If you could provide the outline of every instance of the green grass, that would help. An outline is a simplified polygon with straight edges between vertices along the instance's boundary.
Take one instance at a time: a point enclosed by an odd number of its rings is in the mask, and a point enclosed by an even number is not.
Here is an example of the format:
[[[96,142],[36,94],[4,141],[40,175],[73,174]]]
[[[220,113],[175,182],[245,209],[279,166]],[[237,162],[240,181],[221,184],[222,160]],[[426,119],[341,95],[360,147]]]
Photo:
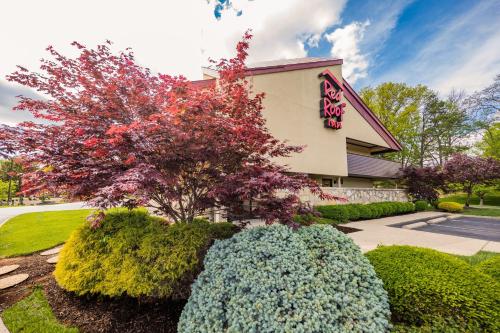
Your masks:
[[[26,333],[78,333],[78,328],[69,328],[64,326],[58,322],[53,313],[48,302],[45,297],[41,288],[36,288],[31,295],[20,301],[3,312],[2,318],[5,324],[11,333],[21,332]]]
[[[463,256],[457,255],[457,257],[465,261],[471,265],[474,266],[486,260],[496,256],[500,256],[500,253],[490,252],[485,251],[481,251],[471,256]]]
[[[17,216],[11,219],[0,228],[0,257],[5,257],[23,255],[50,248],[60,244],[64,242],[75,228],[85,221],[91,210],[89,209],[83,209],[81,210],[73,210],[44,212],[28,213]]]
[[[496,206],[500,206],[500,192],[494,192],[486,195],[484,199],[484,205]],[[459,194],[455,194],[442,197],[438,200],[441,202],[446,201],[450,201],[457,202],[463,204],[465,204],[466,194],[460,193]],[[480,202],[479,197],[475,196],[477,195],[472,195],[470,204],[473,205],[479,205]]]
[[[490,208],[464,208],[464,211],[459,214],[463,214],[466,215],[485,216],[500,217],[500,209]]]

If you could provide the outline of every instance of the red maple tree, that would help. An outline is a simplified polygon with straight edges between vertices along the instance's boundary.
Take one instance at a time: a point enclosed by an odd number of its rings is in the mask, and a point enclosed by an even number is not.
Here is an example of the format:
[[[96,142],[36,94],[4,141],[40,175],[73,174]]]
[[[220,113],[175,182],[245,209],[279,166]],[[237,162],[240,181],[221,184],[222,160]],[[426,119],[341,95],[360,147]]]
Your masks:
[[[322,192],[319,186],[305,175],[288,173],[286,168],[272,162],[272,158],[301,152],[302,147],[292,146],[274,138],[267,129],[261,112],[264,94],[252,94],[245,78],[245,63],[250,35],[246,34],[237,45],[237,57],[215,64],[221,78],[211,87],[201,87],[192,84],[184,78],[152,73],[148,68],[139,67],[129,49],[114,56],[107,44],[91,49],[75,42],[80,54],[76,59],[69,58],[48,47],[53,60],[42,60],[42,75],[23,68],[8,76],[9,80],[35,89],[49,98],[40,100],[23,97],[15,109],[29,111],[37,117],[52,122],[48,124],[24,123],[20,125],[21,132],[15,148],[24,155],[28,162],[45,166],[25,175],[25,193],[41,190],[48,185],[62,187],[72,196],[89,200],[91,204],[104,208],[119,205],[153,207],[174,221],[192,221],[194,217],[213,207],[226,208],[232,212],[241,212],[244,203],[250,201],[257,202],[254,213],[269,223],[278,220],[284,223],[291,223],[293,215],[303,207],[298,196],[299,191],[307,189],[324,199],[335,199]]]
[[[19,134],[17,129],[3,124],[0,124],[0,158],[7,158],[12,154],[14,153],[14,143],[17,135]]]
[[[500,180],[500,161],[493,158],[486,158],[479,156],[471,156],[464,154],[456,154],[444,164],[444,172],[448,181],[458,186],[460,190],[466,193],[465,207],[469,207],[471,198],[475,188],[479,185],[491,185],[496,181]]]

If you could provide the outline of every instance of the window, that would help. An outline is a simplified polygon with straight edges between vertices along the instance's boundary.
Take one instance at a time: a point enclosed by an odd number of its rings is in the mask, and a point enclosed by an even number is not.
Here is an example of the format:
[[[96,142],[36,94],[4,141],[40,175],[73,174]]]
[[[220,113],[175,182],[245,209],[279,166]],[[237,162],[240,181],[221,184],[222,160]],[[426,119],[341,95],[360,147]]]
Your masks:
[[[328,178],[323,178],[322,181],[322,186],[325,187],[331,187],[333,186],[333,182],[332,179]]]

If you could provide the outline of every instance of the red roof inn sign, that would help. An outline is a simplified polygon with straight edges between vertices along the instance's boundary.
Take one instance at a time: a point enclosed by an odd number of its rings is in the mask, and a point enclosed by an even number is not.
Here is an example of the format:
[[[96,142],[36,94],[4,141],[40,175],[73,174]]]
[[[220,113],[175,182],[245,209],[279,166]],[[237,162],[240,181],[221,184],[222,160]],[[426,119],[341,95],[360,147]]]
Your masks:
[[[320,111],[320,117],[324,118],[324,127],[329,128],[338,129],[342,128],[343,115],[345,111],[346,104],[341,102],[343,93],[343,89],[342,85],[329,70],[325,70],[319,75],[324,77],[324,79],[321,83],[320,88],[321,92]]]

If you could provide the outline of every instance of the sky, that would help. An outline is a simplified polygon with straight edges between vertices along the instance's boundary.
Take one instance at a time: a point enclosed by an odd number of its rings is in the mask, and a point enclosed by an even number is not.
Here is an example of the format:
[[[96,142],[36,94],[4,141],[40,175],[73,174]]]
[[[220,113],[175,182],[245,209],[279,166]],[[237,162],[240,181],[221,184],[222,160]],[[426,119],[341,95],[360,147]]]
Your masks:
[[[249,62],[311,56],[340,58],[344,59],[343,76],[357,89],[389,81],[404,82],[411,85],[425,84],[444,95],[455,89],[471,93],[489,85],[500,71],[500,0],[398,0],[390,1],[366,0],[233,0],[228,7],[226,0],[84,0],[18,0],[3,2],[0,14],[0,123],[12,125],[32,118],[24,112],[11,111],[17,100],[16,95],[36,97],[37,93],[9,82],[4,78],[20,65],[38,72],[40,59],[49,56],[45,49],[50,44],[65,55],[76,55],[75,49],[69,45],[73,40],[92,47],[111,39],[116,52],[131,46],[138,62],[156,72],[184,76],[193,80],[202,78],[201,66],[206,65],[208,58],[217,59],[234,55],[235,44],[247,29],[252,29],[254,36],[251,45]]]

